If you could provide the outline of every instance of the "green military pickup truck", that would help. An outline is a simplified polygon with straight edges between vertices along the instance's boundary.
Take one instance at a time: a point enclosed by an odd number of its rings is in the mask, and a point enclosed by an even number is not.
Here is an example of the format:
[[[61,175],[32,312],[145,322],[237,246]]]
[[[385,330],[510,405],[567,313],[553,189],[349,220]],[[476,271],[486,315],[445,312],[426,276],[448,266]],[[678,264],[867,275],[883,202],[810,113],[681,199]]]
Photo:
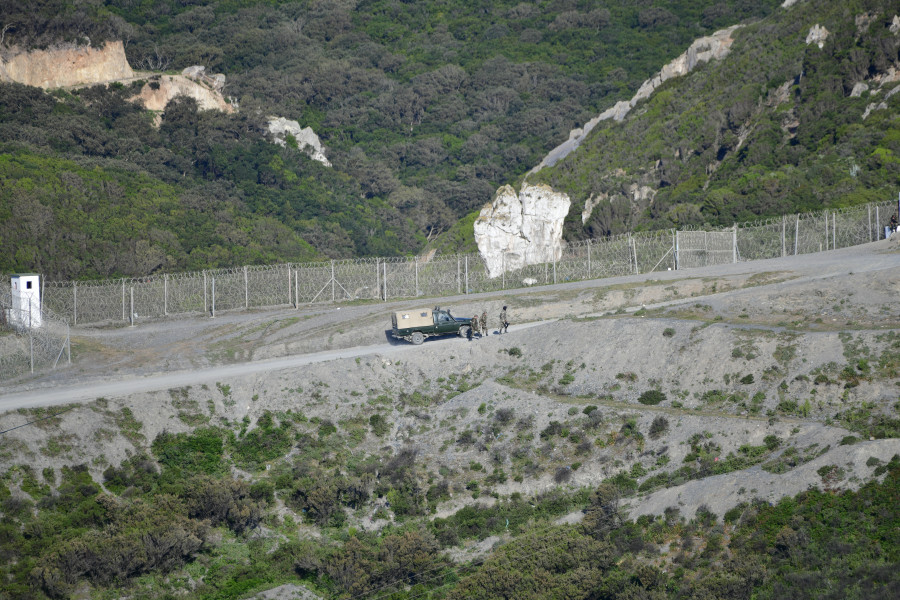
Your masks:
[[[467,337],[471,326],[471,319],[455,317],[451,315],[449,310],[436,307],[432,309],[418,309],[396,312],[392,314],[392,334],[394,338],[406,340],[416,345],[422,344],[427,337],[454,334],[463,337]]]

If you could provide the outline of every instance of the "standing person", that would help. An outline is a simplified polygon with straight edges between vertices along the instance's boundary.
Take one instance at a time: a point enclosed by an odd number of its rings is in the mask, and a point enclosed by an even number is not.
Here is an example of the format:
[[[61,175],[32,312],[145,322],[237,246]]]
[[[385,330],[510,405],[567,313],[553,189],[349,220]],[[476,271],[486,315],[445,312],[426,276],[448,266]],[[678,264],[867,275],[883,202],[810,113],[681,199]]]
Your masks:
[[[891,216],[889,224],[891,232],[896,232],[898,228],[898,218],[897,213],[895,213]]]
[[[499,333],[506,333],[509,323],[507,319],[507,306],[503,306],[502,310],[499,317],[500,319],[500,324]]]
[[[487,314],[486,310],[483,310],[480,319],[479,323],[481,332],[481,335],[486,337],[488,335],[487,320]]]
[[[476,313],[472,318],[470,323],[469,336],[469,341],[473,340],[475,333],[479,333],[479,318]]]

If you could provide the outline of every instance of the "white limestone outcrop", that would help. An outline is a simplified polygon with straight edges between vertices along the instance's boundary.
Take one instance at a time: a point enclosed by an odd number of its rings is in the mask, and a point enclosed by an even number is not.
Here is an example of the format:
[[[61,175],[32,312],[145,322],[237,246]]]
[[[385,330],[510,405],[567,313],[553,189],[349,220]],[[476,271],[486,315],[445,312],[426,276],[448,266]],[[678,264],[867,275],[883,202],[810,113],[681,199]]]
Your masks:
[[[217,110],[228,113],[234,112],[234,107],[226,101],[219,92],[193,80],[181,75],[160,75],[158,79],[154,78],[144,85],[139,94],[129,99],[133,101],[141,101],[146,109],[156,111],[163,111],[168,102],[177,96],[185,96],[193,98],[197,103],[199,110]]]
[[[318,136],[311,127],[302,128],[297,121],[291,120],[281,117],[270,117],[268,123],[268,129],[273,138],[273,142],[283,147],[287,145],[286,138],[290,134],[296,141],[299,149],[305,151],[311,158],[329,167],[332,166],[325,154],[325,150]]]
[[[646,99],[664,82],[672,78],[682,76],[693,70],[698,64],[721,59],[729,53],[734,40],[732,35],[741,25],[735,25],[694,41],[684,53],[663,67],[659,73],[644,82],[630,101],[621,101],[586,123],[583,127],[572,130],[567,140],[549,152],[539,164],[530,171],[535,172],[546,166],[552,166],[576,149],[585,138],[600,122],[608,120],[622,121],[634,106],[641,101]]]
[[[562,234],[564,220],[572,203],[566,194],[557,192],[547,185],[524,185],[518,193],[509,185],[501,187],[496,193],[492,202],[484,206],[474,224],[475,238],[479,250],[487,265],[488,275],[492,278],[527,265],[560,260],[563,246]]]
[[[0,81],[15,82],[31,86],[49,89],[82,85],[100,84],[135,77],[125,56],[124,47],[121,41],[106,42],[102,48],[95,48],[88,46],[75,46],[44,50],[36,50],[19,53],[6,61],[0,60]]]
[[[805,40],[806,45],[815,44],[822,50],[830,32],[824,27],[816,23],[810,30]]]

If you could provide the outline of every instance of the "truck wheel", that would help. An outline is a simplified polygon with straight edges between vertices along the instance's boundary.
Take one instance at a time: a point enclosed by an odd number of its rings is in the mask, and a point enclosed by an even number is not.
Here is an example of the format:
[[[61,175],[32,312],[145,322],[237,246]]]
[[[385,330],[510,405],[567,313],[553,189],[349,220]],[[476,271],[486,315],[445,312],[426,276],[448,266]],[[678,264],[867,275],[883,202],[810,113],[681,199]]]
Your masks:
[[[463,338],[468,338],[470,329],[470,327],[466,326],[461,326],[459,330],[459,336]]]
[[[425,338],[424,334],[421,332],[413,332],[410,338],[411,342],[415,345],[419,345],[423,343]]]

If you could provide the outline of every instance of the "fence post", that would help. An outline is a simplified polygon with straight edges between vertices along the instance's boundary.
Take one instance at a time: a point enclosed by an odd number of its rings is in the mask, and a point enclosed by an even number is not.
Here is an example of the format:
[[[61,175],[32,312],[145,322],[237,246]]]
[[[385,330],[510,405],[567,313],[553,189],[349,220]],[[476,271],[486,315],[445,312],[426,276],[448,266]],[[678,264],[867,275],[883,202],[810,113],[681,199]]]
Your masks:
[[[29,328],[29,334],[30,356],[30,365],[31,373],[34,374],[34,361],[33,340],[33,336]]]
[[[796,256],[798,253],[799,229],[799,212],[796,216],[795,224],[794,255]]]
[[[248,270],[246,264],[243,268],[244,281],[245,285],[245,309],[249,309],[249,299],[248,276]],[[288,280],[289,294],[289,304],[290,302],[290,272],[289,274]]]
[[[828,237],[829,232],[828,225],[828,216],[827,211],[824,212],[825,224],[825,249],[827,252],[828,248]]]
[[[130,326],[134,328],[134,300],[133,295],[134,289],[132,285],[130,288]]]
[[[291,270],[290,265],[287,265],[287,275],[288,301],[288,305],[292,305],[292,274]]]
[[[295,309],[299,308],[299,287],[298,282],[299,270],[294,268],[294,307]]]
[[[164,315],[168,315],[167,308],[167,300],[168,278],[168,274],[164,274]]]
[[[738,261],[737,237],[737,228],[735,223],[732,230],[733,232],[733,264],[736,264]]]
[[[375,287],[376,293],[380,298],[381,292],[380,269],[380,259],[376,257],[376,266],[375,270],[376,274],[376,285]]]
[[[203,275],[203,299],[204,303],[203,312],[206,315],[208,311],[207,292],[207,277],[205,269],[202,273]]]
[[[417,298],[419,295],[419,291],[418,268],[418,257],[414,257],[415,279],[415,294]]]
[[[77,282],[73,281],[73,324],[77,326]]]
[[[786,216],[782,216],[782,230],[781,234],[782,242],[782,257],[786,256]]]
[[[590,280],[591,278],[591,250],[592,240],[588,238],[587,251],[587,279]]]
[[[880,207],[876,204],[876,241],[881,239],[880,235],[881,235],[882,228],[880,218]]]
[[[122,318],[123,322],[126,318],[125,311],[125,281],[126,280],[122,279],[121,289],[122,293]]]
[[[869,237],[870,243],[872,240],[872,223],[871,204],[867,204],[868,214],[868,219]]]
[[[66,326],[67,328],[66,344],[67,354],[67,360],[68,364],[71,364],[71,356],[70,327],[67,322]]]
[[[462,286],[461,279],[461,263],[459,255],[457,255],[457,293],[461,295],[461,284]]]
[[[465,259],[465,294],[469,294],[468,268],[468,257],[466,254]]]
[[[212,277],[211,284],[211,317],[215,319],[215,305],[216,301],[215,286],[215,277]]]
[[[630,251],[631,257],[628,262],[632,262],[634,267],[634,274],[638,276],[637,259],[637,247],[634,243],[634,238],[629,233],[628,238],[628,248]]]
[[[334,264],[334,260],[331,260],[331,277],[332,299],[332,303],[336,302],[335,301],[336,296],[335,287]]]
[[[832,217],[832,249],[837,249],[836,242],[836,227],[837,223],[836,218],[836,212],[833,212]]]
[[[675,266],[675,270],[678,270],[679,266],[679,246],[678,231],[674,229],[673,234],[673,239]]]

